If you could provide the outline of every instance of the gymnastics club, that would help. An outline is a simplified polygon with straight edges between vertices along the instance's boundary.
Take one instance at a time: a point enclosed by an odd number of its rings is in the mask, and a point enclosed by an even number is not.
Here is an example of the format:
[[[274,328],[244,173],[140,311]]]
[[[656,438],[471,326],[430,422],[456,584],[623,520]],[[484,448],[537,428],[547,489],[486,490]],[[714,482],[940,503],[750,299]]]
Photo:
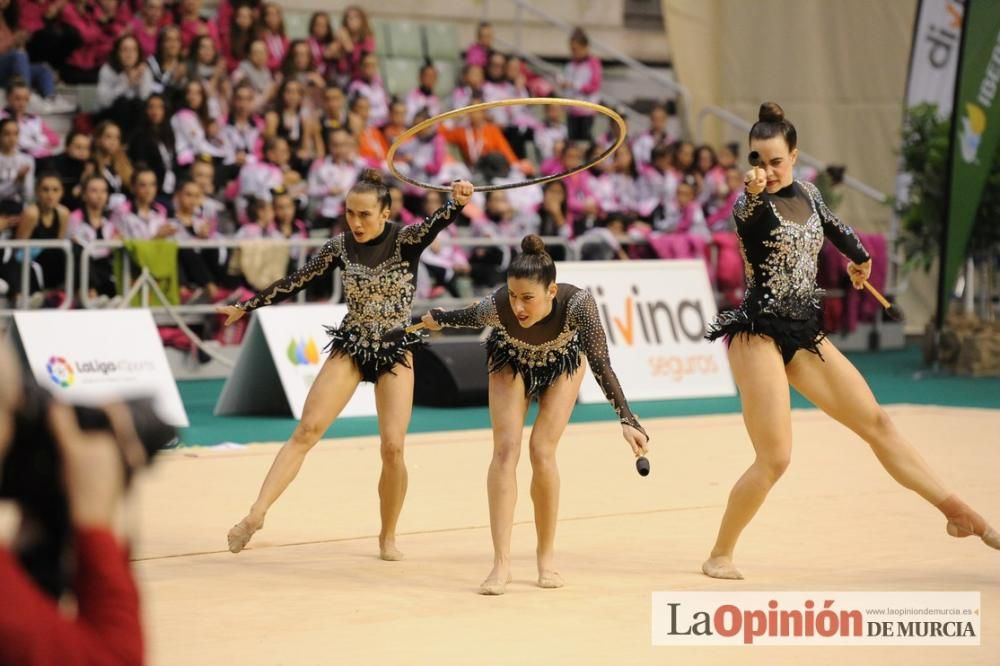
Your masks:
[[[902,311],[895,305],[891,303],[867,280],[862,284],[883,307],[888,318],[894,321],[900,321],[903,317]],[[758,167],[761,165],[760,156],[758,151],[751,151],[748,156],[748,160],[751,166]]]

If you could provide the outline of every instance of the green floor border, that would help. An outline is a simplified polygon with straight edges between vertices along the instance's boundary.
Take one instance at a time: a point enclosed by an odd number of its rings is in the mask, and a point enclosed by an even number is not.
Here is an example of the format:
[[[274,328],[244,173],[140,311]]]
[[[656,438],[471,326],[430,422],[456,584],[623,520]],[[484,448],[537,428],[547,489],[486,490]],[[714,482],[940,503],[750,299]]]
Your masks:
[[[847,355],[864,376],[882,404],[919,404],[1000,409],[1000,378],[974,378],[938,375],[923,367],[919,347],[911,346],[901,350],[851,353]],[[223,384],[221,379],[177,382],[191,425],[182,432],[182,444],[192,446],[214,445],[227,442],[242,443],[284,441],[297,423],[291,418],[259,417],[215,417],[212,412]],[[487,407],[443,408],[415,407],[409,432],[428,432],[490,428]],[[633,410],[642,418],[737,413],[740,409],[738,397],[645,401],[632,403]],[[353,417],[338,420],[326,434],[327,438],[377,435],[376,417]],[[572,418],[576,423],[615,420],[615,415],[607,404],[576,405]],[[809,403],[793,391],[792,407],[811,407]],[[533,407],[528,420],[533,421],[535,411]]]

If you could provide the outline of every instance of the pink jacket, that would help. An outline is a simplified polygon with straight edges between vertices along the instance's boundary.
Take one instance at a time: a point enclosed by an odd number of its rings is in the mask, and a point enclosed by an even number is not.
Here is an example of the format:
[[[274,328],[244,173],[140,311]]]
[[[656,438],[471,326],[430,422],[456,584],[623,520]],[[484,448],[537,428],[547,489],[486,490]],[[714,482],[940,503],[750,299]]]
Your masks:
[[[99,20],[99,8],[94,7],[89,11],[81,13],[77,4],[68,2],[64,7],[61,15],[63,22],[76,30],[80,35],[82,43],[67,59],[67,64],[81,69],[90,70],[96,69],[108,61],[116,38],[125,31],[131,18],[129,11],[123,2],[120,6],[116,16],[105,21]]]

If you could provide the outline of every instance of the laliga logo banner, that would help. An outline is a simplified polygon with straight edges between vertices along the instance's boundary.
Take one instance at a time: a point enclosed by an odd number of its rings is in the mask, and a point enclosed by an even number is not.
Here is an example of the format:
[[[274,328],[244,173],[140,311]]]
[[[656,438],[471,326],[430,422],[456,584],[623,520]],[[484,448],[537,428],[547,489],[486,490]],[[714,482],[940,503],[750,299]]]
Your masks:
[[[589,290],[595,299],[607,337],[611,362],[627,397],[634,400],[727,396],[735,394],[724,344],[707,342],[703,337],[717,310],[704,262],[697,260],[671,260],[665,261],[618,262],[571,262],[558,265],[558,279]],[[583,403],[605,402],[606,398],[597,383],[591,378],[585,379],[579,395]]]
[[[12,336],[38,383],[59,398],[75,404],[98,405],[113,400],[149,396],[161,418],[174,426],[186,427],[189,423],[151,314],[148,310],[129,309],[94,311],[85,310],[24,312],[15,314]]]
[[[347,313],[346,305],[282,305],[258,309],[254,312],[234,369],[227,380],[215,408],[215,415],[268,415],[301,417],[306,397],[327,356],[323,351],[327,341],[324,326],[336,326]],[[375,416],[374,385],[361,383],[340,416]]]

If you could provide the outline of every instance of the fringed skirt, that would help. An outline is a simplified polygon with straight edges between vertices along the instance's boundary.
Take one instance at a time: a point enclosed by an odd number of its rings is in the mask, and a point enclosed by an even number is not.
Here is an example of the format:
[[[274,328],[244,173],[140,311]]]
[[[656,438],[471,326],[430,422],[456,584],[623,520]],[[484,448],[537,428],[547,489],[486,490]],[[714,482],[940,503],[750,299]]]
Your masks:
[[[537,398],[550,386],[563,375],[571,376],[580,368],[583,354],[581,343],[575,334],[564,346],[554,349],[546,349],[512,341],[495,329],[486,340],[489,373],[495,373],[507,368],[520,375],[525,386],[526,394],[529,398]]]
[[[749,335],[767,336],[774,341],[786,365],[790,362],[798,350],[803,349],[822,357],[818,346],[825,337],[820,321],[821,312],[817,307],[806,319],[792,319],[769,314],[751,315],[742,307],[719,313],[705,337],[709,340],[724,338],[728,346],[735,335]]]
[[[393,373],[393,368],[398,364],[411,368],[407,354],[423,343],[422,337],[415,333],[405,334],[400,340],[390,343],[377,339],[373,339],[364,329],[344,327],[340,328],[325,326],[330,339],[324,350],[333,355],[343,355],[349,357],[358,369],[364,382],[376,383],[379,377],[387,373]]]

